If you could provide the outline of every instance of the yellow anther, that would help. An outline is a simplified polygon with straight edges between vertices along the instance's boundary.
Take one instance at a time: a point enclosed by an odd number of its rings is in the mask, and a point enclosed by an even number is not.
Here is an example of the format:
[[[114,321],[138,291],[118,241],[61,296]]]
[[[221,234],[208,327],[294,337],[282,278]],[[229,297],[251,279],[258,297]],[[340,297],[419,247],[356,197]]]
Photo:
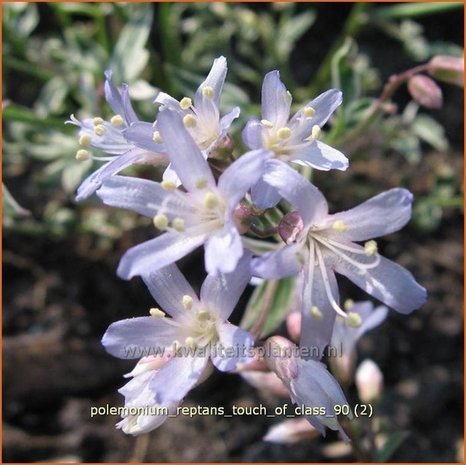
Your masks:
[[[218,196],[211,192],[207,192],[204,197],[203,202],[204,207],[208,209],[212,209],[216,207],[219,203],[219,201]]]
[[[193,304],[193,300],[191,296],[187,295],[184,295],[182,299],[182,303],[184,308],[188,310],[192,308]]]
[[[104,124],[104,120],[100,117],[96,117],[92,119],[94,120],[92,121],[94,126],[100,125]]]
[[[316,110],[314,108],[310,107],[305,107],[303,110],[303,115],[308,118],[311,117],[312,117],[316,114]]]
[[[81,161],[87,160],[90,158],[90,154],[87,150],[81,149],[79,150],[78,150],[75,156],[76,160]]]
[[[166,316],[165,312],[158,308],[151,308],[149,311],[150,315],[153,317],[158,318],[162,318]]]
[[[182,110],[186,110],[190,108],[192,105],[192,101],[190,98],[186,97],[183,97],[179,103],[180,107]]]
[[[176,189],[176,183],[171,180],[164,180],[160,183],[162,188],[167,191],[172,191]]]
[[[271,128],[273,127],[273,123],[268,120],[264,119],[262,119],[261,122],[262,125],[267,128]]]
[[[323,319],[323,315],[320,309],[316,306],[312,306],[310,310],[310,314],[313,318],[317,320],[321,320]]]
[[[172,349],[174,353],[178,352],[178,350],[179,350],[181,346],[179,341],[178,340],[174,340],[172,343]]]
[[[193,337],[190,336],[185,339],[186,346],[191,349],[193,349],[197,346],[196,345],[195,341]]]
[[[92,136],[89,134],[82,134],[79,139],[79,144],[83,146],[88,146],[91,144],[92,140]]]
[[[354,328],[358,328],[362,325],[362,320],[361,316],[357,313],[353,312],[349,312],[347,317],[346,320],[346,324],[350,327]]]
[[[354,301],[351,299],[347,299],[344,303],[344,309],[347,311],[351,309],[354,305]]]
[[[185,229],[185,223],[183,219],[181,218],[176,218],[172,221],[172,225],[170,226],[174,227],[172,228],[179,232],[183,232]]]
[[[205,309],[200,309],[197,314],[197,318],[200,320],[206,320],[210,318],[210,313]]]
[[[376,241],[372,240],[370,240],[364,244],[364,250],[366,255],[370,256],[375,255],[378,251],[378,247]]]
[[[166,230],[166,229],[168,225],[168,219],[166,215],[162,214],[158,214],[154,216],[153,221],[154,226],[158,229],[162,231]]]
[[[106,130],[105,126],[103,124],[99,124],[94,127],[94,132],[99,136],[103,136],[105,134]]]
[[[292,95],[290,91],[288,90],[287,90],[285,95],[286,95],[287,98],[291,100],[292,99]]]
[[[214,89],[210,86],[204,86],[202,89],[202,96],[208,99],[212,99],[214,96]]]
[[[188,114],[183,117],[183,122],[186,128],[194,127],[197,123],[196,118],[192,114]]]
[[[286,139],[290,137],[292,133],[291,129],[287,127],[282,127],[284,128],[280,128],[277,132],[277,136],[281,139]]]
[[[155,143],[162,144],[163,142],[162,138],[159,131],[154,131],[152,137],[152,138]]]
[[[204,178],[200,178],[202,179],[198,179],[195,183],[195,187],[198,189],[204,189],[207,185],[207,180]]]
[[[311,133],[311,139],[317,139],[320,137],[321,133],[321,129],[318,125],[314,125],[312,128]]]
[[[347,229],[347,224],[340,220],[338,220],[333,223],[332,228],[338,232],[345,232]]]
[[[116,127],[120,127],[124,125],[124,121],[121,115],[117,114],[110,119],[110,123],[114,126]]]

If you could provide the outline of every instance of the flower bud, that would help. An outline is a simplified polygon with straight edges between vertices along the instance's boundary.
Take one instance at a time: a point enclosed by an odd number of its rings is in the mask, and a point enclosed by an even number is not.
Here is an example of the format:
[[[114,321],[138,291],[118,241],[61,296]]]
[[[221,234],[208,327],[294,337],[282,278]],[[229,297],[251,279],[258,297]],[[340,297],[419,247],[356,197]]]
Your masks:
[[[305,418],[297,418],[293,419],[289,419],[272,426],[262,440],[269,442],[280,444],[294,444],[298,442],[310,439],[318,436],[319,432],[312,426],[309,423]]]
[[[301,312],[297,311],[293,311],[287,316],[286,321],[287,330],[290,337],[293,341],[298,342],[300,338],[301,330],[301,321],[302,319]]]
[[[243,379],[244,379],[252,386],[258,390],[268,392],[273,395],[280,397],[288,397],[289,393],[283,383],[274,372],[253,371],[244,371],[240,373]]]
[[[408,82],[408,89],[411,95],[416,102],[425,107],[431,109],[436,109],[441,108],[443,101],[443,96],[440,88],[430,77],[419,74],[410,78]]]
[[[287,245],[295,241],[305,226],[301,217],[297,211],[295,211],[286,214],[282,219],[278,226],[278,232],[280,236]]]
[[[383,375],[376,363],[369,359],[365,359],[359,366],[356,371],[355,378],[355,382],[360,400],[365,403],[368,403],[376,401],[380,398],[383,386]]]
[[[464,58],[442,55],[432,57],[428,64],[428,71],[431,76],[438,80],[458,85],[459,86],[464,87]]]
[[[239,233],[242,234],[246,233],[249,229],[251,220],[252,218],[253,212],[252,208],[244,204],[240,203],[235,207],[233,214],[234,221]]]
[[[298,374],[298,368],[295,357],[292,355],[296,355],[296,345],[287,339],[281,336],[274,336],[267,339],[264,344],[264,359],[269,369],[273,371],[282,379],[296,378]]]

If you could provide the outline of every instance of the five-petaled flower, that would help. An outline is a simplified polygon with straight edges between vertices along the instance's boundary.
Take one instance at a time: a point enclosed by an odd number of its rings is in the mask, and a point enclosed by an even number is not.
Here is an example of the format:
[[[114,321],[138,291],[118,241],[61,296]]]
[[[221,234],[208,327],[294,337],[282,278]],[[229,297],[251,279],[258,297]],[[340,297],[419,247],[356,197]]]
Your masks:
[[[110,354],[123,359],[153,356],[154,360],[145,358],[143,364],[138,364],[136,371],[129,374],[135,377],[123,389],[127,405],[165,407],[169,410],[177,406],[185,396],[199,381],[209,366],[209,360],[221,371],[233,371],[239,362],[243,363],[252,358],[253,337],[246,331],[227,321],[250,279],[249,267],[250,255],[246,252],[237,265],[235,272],[227,274],[220,273],[208,275],[202,285],[199,299],[175,264],[156,271],[148,271],[142,277],[151,293],[164,310],[155,307],[150,310],[151,316],[126,319],[110,325],[101,341]],[[134,434],[158,427],[163,421],[163,416],[156,420],[132,418],[123,420],[122,427]],[[160,356],[169,356],[165,363],[160,363]]]
[[[323,350],[330,341],[336,315],[348,316],[339,306],[339,292],[334,272],[344,275],[365,291],[401,313],[408,313],[421,306],[426,301],[426,292],[406,269],[379,255],[376,242],[369,239],[391,233],[403,227],[411,217],[412,194],[405,189],[397,188],[386,191],[350,210],[335,214],[328,214],[328,204],[320,191],[295,171],[277,160],[269,160],[269,170],[262,179],[272,186],[295,207],[299,215],[299,221],[295,218],[296,223],[300,225],[300,231],[292,235],[290,242],[277,251],[273,251],[253,260],[252,269],[254,274],[266,279],[276,279],[298,274],[298,281],[302,318],[301,344],[308,347],[315,346]],[[362,247],[353,241],[367,241]]]
[[[243,244],[235,223],[234,210],[245,194],[261,175],[264,163],[271,156],[266,150],[257,150],[246,153],[227,168],[219,178],[217,184],[206,161],[194,141],[185,128],[178,113],[165,109],[159,114],[158,122],[171,162],[186,191],[178,190],[172,181],[166,180],[161,183],[127,177],[115,176],[105,180],[102,187],[97,193],[106,204],[130,209],[152,218],[156,227],[166,233],[132,248],[122,257],[118,270],[119,276],[126,279],[142,274],[149,268],[160,268],[174,262],[201,245],[205,243],[205,267],[208,272],[222,271],[227,273],[234,270],[238,261],[243,254]]]
[[[248,122],[243,132],[243,139],[246,145],[251,149],[265,148],[272,151],[277,159],[287,163],[288,162],[321,170],[328,170],[333,169],[346,170],[348,166],[348,160],[341,152],[319,140],[321,129],[342,101],[342,94],[340,90],[330,89],[304,105],[294,116],[290,118],[290,112],[292,97],[280,79],[278,71],[271,71],[265,75],[262,90],[262,120],[253,119]],[[280,197],[271,186],[260,180],[253,188],[252,193],[253,202],[261,208],[266,208],[274,205],[279,201]]]
[[[114,114],[108,122],[101,117],[87,118],[79,122],[72,114],[69,122],[80,127],[79,136],[79,142],[82,147],[75,156],[79,160],[94,159],[100,161],[106,161],[107,163],[94,172],[82,182],[78,189],[76,199],[80,201],[92,195],[101,185],[104,180],[133,164],[151,164],[156,165],[169,163],[163,145],[152,142],[150,146],[134,143],[126,137],[125,131],[138,120],[130,101],[127,84],[123,84],[121,93],[111,81],[112,72],[108,69],[105,73],[105,97]],[[107,156],[94,156],[87,150],[89,147],[104,152]]]

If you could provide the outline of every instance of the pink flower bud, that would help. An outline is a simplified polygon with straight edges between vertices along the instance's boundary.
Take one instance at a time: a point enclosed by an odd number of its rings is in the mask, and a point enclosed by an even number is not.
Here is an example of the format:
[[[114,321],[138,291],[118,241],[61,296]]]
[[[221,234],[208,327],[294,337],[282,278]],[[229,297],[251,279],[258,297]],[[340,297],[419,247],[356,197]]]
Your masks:
[[[369,359],[365,359],[358,367],[355,376],[355,382],[361,402],[368,403],[376,401],[380,398],[383,386],[383,375],[376,363]]]
[[[442,81],[455,84],[464,88],[464,58],[442,55],[438,55],[431,59],[428,64],[429,69],[428,71],[430,75],[439,80]]]
[[[296,311],[290,313],[287,317],[286,322],[287,329],[290,337],[293,341],[298,342],[300,338],[301,330],[301,322],[302,318],[301,313],[302,312]]]
[[[268,392],[276,396],[281,397],[288,397],[289,394],[287,389],[282,382],[275,373],[271,372],[255,371],[244,371],[240,373],[243,378],[252,386],[259,390]]]
[[[302,441],[311,439],[319,435],[319,432],[312,426],[309,423],[305,418],[298,418],[294,419],[289,419],[272,426],[262,440],[269,442],[280,444],[294,444]]]
[[[267,365],[274,372],[282,379],[292,379],[298,377],[298,367],[296,361],[296,345],[284,337],[278,336],[274,336],[267,339],[264,344],[264,358]]]
[[[234,210],[233,214],[233,218],[236,226],[240,234],[246,233],[249,229],[250,222],[253,214],[252,208],[241,203],[240,202]]]
[[[408,82],[408,89],[413,99],[421,105],[430,109],[437,109],[441,107],[443,103],[443,96],[440,88],[430,77],[419,74],[410,78]]]
[[[282,219],[278,227],[278,232],[281,237],[285,243],[289,244],[295,241],[305,226],[301,217],[297,211],[295,211],[286,214]]]

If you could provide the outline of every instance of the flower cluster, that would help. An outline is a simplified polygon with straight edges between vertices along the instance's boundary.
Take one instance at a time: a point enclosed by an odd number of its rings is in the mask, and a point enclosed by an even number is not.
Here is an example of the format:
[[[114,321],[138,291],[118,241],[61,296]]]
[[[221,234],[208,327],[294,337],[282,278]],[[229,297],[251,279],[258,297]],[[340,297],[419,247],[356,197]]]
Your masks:
[[[155,100],[159,107],[155,122],[139,121],[131,105],[126,84],[120,90],[111,82],[111,70],[105,73],[105,96],[114,114],[108,121],[99,116],[80,121],[73,116],[70,122],[80,127],[78,159],[98,159],[107,162],[80,185],[76,199],[81,200],[95,192],[105,204],[134,211],[151,219],[158,233],[151,239],[126,251],[119,264],[118,275],[126,280],[139,275],[161,308],[150,308],[150,316],[132,318],[111,324],[101,341],[109,353],[117,357],[141,359],[129,376],[133,378],[121,390],[127,407],[160,407],[163,415],[126,415],[118,425],[126,433],[137,434],[155,429],[175,410],[190,390],[210,374],[212,367],[229,372],[258,366],[271,371],[296,403],[316,408],[317,414],[304,415],[323,435],[326,427],[339,431],[347,439],[332,406],[348,404],[340,387],[321,361],[324,349],[335,339],[343,340],[349,352],[359,336],[385,318],[386,310],[373,311],[370,303],[359,310],[342,308],[335,273],[342,274],[378,300],[401,313],[408,313],[424,304],[426,292],[405,269],[380,255],[374,238],[397,231],[411,219],[412,194],[401,187],[386,191],[347,211],[331,214],[323,194],[305,177],[303,167],[326,171],[347,169],[349,161],[340,151],[320,141],[321,129],[342,101],[342,92],[333,88],[305,104],[290,118],[292,98],[275,70],[268,73],[263,81],[261,119],[251,119],[241,135],[247,150],[242,152],[227,132],[241,110],[236,107],[222,117],[220,101],[227,70],[225,57],[215,59],[211,71],[193,96],[178,100],[161,92]],[[252,334],[227,321],[252,276],[266,280],[294,277],[294,294],[300,310],[300,347],[276,335],[263,343]],[[204,262],[207,275],[198,297],[174,263],[199,247],[204,246]],[[166,166],[162,179],[155,181],[117,174],[128,166],[141,163]],[[256,227],[270,211],[276,222],[269,232]],[[317,356],[290,350],[285,356],[280,349],[318,348]],[[105,153],[99,156],[91,154],[96,150]],[[264,349],[260,358],[256,349]]]

